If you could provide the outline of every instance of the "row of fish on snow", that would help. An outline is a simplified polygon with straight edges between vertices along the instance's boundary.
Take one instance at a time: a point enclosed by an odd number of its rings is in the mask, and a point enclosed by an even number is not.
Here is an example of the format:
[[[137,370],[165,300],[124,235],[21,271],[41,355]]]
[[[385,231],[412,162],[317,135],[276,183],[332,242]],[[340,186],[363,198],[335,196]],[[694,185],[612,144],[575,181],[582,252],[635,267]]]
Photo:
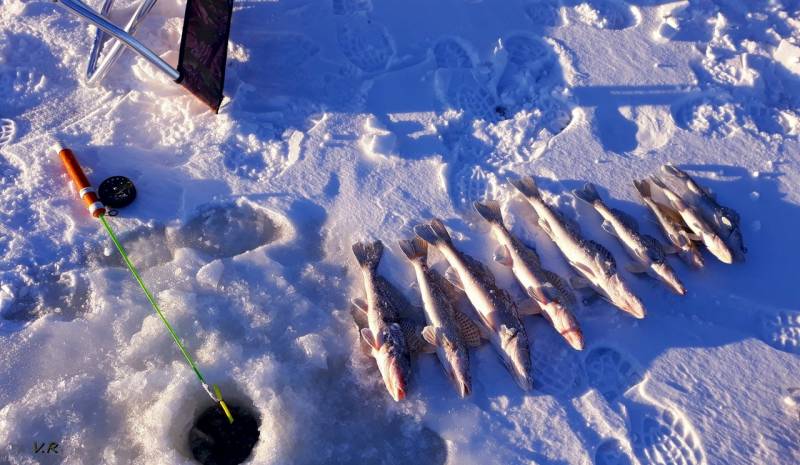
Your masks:
[[[505,227],[498,202],[488,201],[474,205],[478,213],[490,223],[492,232],[500,245],[497,260],[512,268],[513,274],[530,299],[516,303],[507,291],[498,286],[492,273],[484,264],[457,249],[442,221],[438,219],[414,227],[417,238],[400,241],[400,247],[413,266],[422,300],[427,325],[418,324],[408,313],[410,306],[401,293],[376,271],[384,249],[381,241],[353,244],[353,251],[362,271],[366,300],[354,299],[350,311],[360,331],[362,346],[376,361],[386,387],[396,401],[405,397],[411,370],[411,353],[434,351],[462,398],[472,391],[468,349],[488,339],[519,386],[527,391],[533,386],[530,344],[520,315],[541,313],[574,349],[583,349],[583,335],[573,314],[577,299],[565,280],[555,273],[544,269],[535,250],[524,244]],[[671,165],[663,165],[661,175],[633,182],[645,204],[654,215],[670,244],[665,246],[651,236],[640,233],[636,220],[623,212],[606,206],[591,183],[572,193],[575,197],[590,204],[603,219],[602,228],[617,238],[634,260],[626,268],[633,273],[646,273],[662,281],[675,293],[685,295],[685,288],[665,258],[669,254],[676,254],[691,266],[699,268],[705,264],[696,244],[701,243],[719,260],[727,264],[744,260],[745,249],[736,212],[717,203],[714,197],[683,171]],[[645,307],[620,276],[613,255],[599,243],[583,238],[579,226],[543,200],[532,176],[510,182],[527,200],[535,211],[539,226],[554,243],[577,274],[568,280],[572,288],[589,290],[635,318],[645,317]],[[447,278],[426,265],[429,246],[435,247],[451,266]],[[464,295],[473,308],[477,322],[464,313],[458,303]]]

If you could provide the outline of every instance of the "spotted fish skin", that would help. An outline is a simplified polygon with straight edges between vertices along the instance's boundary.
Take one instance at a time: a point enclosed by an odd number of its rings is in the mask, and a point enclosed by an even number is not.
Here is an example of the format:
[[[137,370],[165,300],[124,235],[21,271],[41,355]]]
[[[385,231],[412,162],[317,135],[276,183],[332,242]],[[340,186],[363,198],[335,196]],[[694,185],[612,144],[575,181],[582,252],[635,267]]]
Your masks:
[[[459,325],[464,324],[465,320],[457,318],[457,312],[442,285],[444,278],[427,266],[427,243],[418,237],[410,240],[401,240],[399,246],[413,266],[422,298],[427,324],[422,333],[426,341],[433,346],[441,363],[460,396],[465,397],[471,393],[472,385],[469,363],[469,353]]]
[[[583,334],[573,314],[572,307],[575,303],[574,295],[568,291],[563,281],[556,274],[542,268],[540,259],[534,249],[525,245],[505,227],[499,205],[496,201],[474,202],[475,209],[491,226],[493,234],[500,245],[505,250],[509,263],[517,280],[530,297],[537,303],[545,317],[573,348],[577,350],[582,350],[584,346]]]
[[[539,219],[539,225],[557,246],[571,266],[587,280],[589,285],[606,298],[615,306],[637,318],[644,318],[646,312],[643,304],[622,279],[616,269],[616,263],[611,253],[603,246],[593,241],[583,239],[577,230],[566,225],[559,214],[544,201],[532,177],[527,176],[517,180],[511,180],[512,184],[528,201],[535,211]]]
[[[701,187],[692,177],[682,170],[670,164],[666,164],[661,167],[662,172],[683,186],[682,197],[694,208],[698,211],[703,218],[725,242],[733,254],[734,261],[741,262],[745,261],[745,256],[747,249],[744,245],[740,223],[740,215],[732,209],[719,204],[713,196],[709,194],[707,190]]]
[[[702,256],[694,243],[691,239],[690,234],[678,213],[672,209],[658,203],[653,200],[651,187],[648,180],[634,180],[633,183],[640,195],[642,200],[653,214],[665,235],[674,248],[675,253],[687,264],[698,269],[704,267],[704,262]]]
[[[379,240],[371,243],[361,242],[353,244],[352,249],[360,267],[367,298],[367,327],[361,329],[361,337],[370,350],[371,355],[375,358],[387,389],[395,401],[402,400],[405,396],[411,373],[410,353],[403,329],[397,298],[391,292],[390,285],[377,274],[377,268],[383,253],[383,245]]]
[[[522,389],[529,392],[533,386],[530,346],[525,328],[519,316],[516,305],[508,293],[496,285],[494,276],[488,268],[477,260],[456,249],[443,223],[438,219],[433,219],[430,224],[421,224],[414,228],[416,235],[438,249],[458,275],[464,291],[484,326],[489,340],[504,364]]]
[[[603,229],[608,233],[616,237],[626,251],[638,264],[628,268],[634,272],[642,272],[647,273],[663,282],[674,292],[680,295],[685,295],[685,289],[672,268],[665,260],[665,254],[660,244],[651,236],[639,234],[638,222],[633,218],[615,209],[608,207],[602,200],[593,184],[587,183],[583,188],[573,191],[574,196],[590,205],[603,218]]]

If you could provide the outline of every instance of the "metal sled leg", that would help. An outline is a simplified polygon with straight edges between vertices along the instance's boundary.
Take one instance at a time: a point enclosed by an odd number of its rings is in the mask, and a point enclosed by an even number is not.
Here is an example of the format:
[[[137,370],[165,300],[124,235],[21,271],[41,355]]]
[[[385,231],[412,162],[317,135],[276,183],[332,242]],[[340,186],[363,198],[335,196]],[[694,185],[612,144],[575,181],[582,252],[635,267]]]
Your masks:
[[[131,35],[141,20],[152,8],[157,0],[144,0],[124,29],[117,26],[104,17],[110,9],[113,0],[106,0],[100,15],[79,0],[54,0],[73,13],[94,24],[99,30],[90,57],[87,73],[87,82],[91,85],[99,82],[122,51],[122,45],[130,48],[207,104],[217,113],[222,100],[228,41],[233,4],[233,0],[187,0],[186,11],[181,41],[178,67],[175,69]],[[101,61],[100,56],[105,40],[103,33],[109,34],[112,38],[111,46]]]
[[[116,38],[111,38],[106,42],[107,35],[102,29],[98,27],[93,45],[87,66],[86,81],[88,85],[93,86],[100,82],[105,76],[111,67],[121,54],[123,50],[124,43]],[[136,10],[124,29],[128,34],[133,35],[138,24],[149,12],[155,4],[157,0],[145,0]],[[100,15],[107,18],[114,0],[106,0],[101,10]],[[98,65],[103,49],[109,45],[111,45],[103,58]]]

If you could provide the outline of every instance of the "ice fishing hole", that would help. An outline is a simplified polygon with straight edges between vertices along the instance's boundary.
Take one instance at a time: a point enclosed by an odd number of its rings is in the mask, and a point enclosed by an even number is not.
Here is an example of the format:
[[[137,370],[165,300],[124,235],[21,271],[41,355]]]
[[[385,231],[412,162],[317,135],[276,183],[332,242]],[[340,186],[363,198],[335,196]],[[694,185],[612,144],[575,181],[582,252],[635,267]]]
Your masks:
[[[189,444],[192,455],[200,463],[204,465],[237,465],[248,459],[259,438],[260,419],[252,410],[232,403],[230,408],[235,421],[230,424],[220,406],[214,405],[203,411],[194,423],[189,433]]]

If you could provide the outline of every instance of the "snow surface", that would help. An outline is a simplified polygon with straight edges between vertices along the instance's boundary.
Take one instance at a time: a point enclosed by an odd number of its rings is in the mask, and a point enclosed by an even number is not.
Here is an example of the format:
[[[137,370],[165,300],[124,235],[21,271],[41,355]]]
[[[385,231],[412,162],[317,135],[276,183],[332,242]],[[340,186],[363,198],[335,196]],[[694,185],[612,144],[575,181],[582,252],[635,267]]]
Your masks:
[[[126,52],[100,88],[87,88],[81,80],[94,30],[49,2],[0,0],[0,463],[129,464],[193,464],[187,438],[192,422],[210,403],[103,232],[78,201],[50,145],[56,136],[74,149],[95,184],[109,175],[128,175],[140,191],[136,203],[111,220],[146,280],[209,380],[220,384],[228,400],[256,411],[262,431],[249,463],[587,464],[800,464],[800,420],[796,389],[800,384],[800,312],[796,264],[800,262],[800,74],[800,1],[444,0],[242,0],[235,3],[224,107],[217,116],[132,54]],[[488,346],[472,352],[474,394],[460,401],[432,355],[414,362],[415,380],[408,400],[395,404],[384,390],[373,361],[361,353],[347,303],[364,292],[349,248],[354,241],[379,237],[390,247],[379,270],[416,302],[412,270],[395,246],[420,221],[442,216],[464,250],[489,263],[495,245],[469,205],[476,199],[499,198],[514,232],[536,244],[547,266],[566,275],[567,266],[533,223],[530,210],[504,181],[509,175],[534,174],[566,211],[576,213],[586,232],[625,260],[619,245],[599,229],[597,216],[562,194],[591,180],[611,204],[636,216],[648,232],[659,235],[630,183],[668,162],[680,165],[741,214],[748,254],[746,263],[727,267],[709,257],[702,272],[673,261],[689,293],[681,299],[654,280],[628,277],[649,309],[647,318],[639,322],[600,301],[577,312],[588,347],[573,352],[540,317],[526,319],[533,346],[536,391],[521,393]],[[161,0],[136,34],[170,62],[176,62],[184,2]],[[59,442],[58,458],[33,453],[33,442]],[[118,1],[112,16],[121,23],[136,2]],[[511,287],[509,271],[491,263],[499,279]]]

